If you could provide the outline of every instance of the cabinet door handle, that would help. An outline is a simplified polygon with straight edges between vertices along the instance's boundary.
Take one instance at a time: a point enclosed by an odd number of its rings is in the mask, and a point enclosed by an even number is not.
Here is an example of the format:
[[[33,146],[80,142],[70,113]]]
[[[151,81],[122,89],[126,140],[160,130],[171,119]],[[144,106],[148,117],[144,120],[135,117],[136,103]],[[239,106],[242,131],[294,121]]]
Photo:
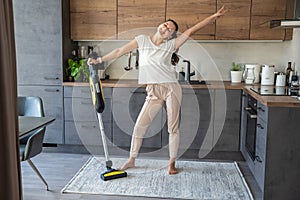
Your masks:
[[[136,94],[146,94],[146,91],[130,91],[131,93]]]
[[[265,111],[263,108],[259,107],[257,109],[262,112],[266,112]]]
[[[255,160],[260,163],[262,163],[262,161],[260,157],[259,156],[255,156]]]
[[[83,125],[80,127],[89,129],[91,128],[92,129],[98,128],[95,126],[91,126]]]
[[[91,102],[85,102],[81,101],[81,104],[84,105],[91,105]]]
[[[265,129],[264,128],[261,124],[257,124],[257,127],[261,129]]]
[[[44,77],[45,80],[59,80],[59,77]]]
[[[58,89],[53,89],[47,88],[43,91],[50,92],[60,92],[60,90]]]

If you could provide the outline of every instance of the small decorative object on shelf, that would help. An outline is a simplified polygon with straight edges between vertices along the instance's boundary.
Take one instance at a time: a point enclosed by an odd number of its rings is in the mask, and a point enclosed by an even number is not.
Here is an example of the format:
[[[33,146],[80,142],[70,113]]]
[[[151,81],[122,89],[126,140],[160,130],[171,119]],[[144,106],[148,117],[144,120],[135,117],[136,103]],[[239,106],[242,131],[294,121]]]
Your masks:
[[[231,71],[231,82],[234,83],[240,83],[242,80],[242,74],[243,76],[242,68],[238,63],[237,65],[234,61],[232,64]]]

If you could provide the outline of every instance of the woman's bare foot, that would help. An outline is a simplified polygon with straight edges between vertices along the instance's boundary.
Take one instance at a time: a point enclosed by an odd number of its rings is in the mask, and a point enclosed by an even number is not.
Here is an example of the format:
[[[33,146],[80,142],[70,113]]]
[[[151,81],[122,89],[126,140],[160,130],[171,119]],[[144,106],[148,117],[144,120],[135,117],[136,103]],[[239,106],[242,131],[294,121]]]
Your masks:
[[[127,162],[124,163],[120,169],[121,170],[126,170],[126,169],[135,167],[135,158],[130,157],[127,161]]]
[[[169,175],[173,175],[178,173],[178,172],[175,166],[175,161],[170,161],[169,166]]]

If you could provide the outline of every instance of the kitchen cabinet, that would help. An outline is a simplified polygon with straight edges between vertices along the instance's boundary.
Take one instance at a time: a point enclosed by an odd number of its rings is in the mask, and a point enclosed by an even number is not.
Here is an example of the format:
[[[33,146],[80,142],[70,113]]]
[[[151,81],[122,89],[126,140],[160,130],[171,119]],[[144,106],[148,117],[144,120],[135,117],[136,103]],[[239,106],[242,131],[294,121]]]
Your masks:
[[[224,4],[229,11],[226,15],[215,22],[206,26],[201,30],[195,33],[192,37],[195,40],[292,40],[292,29],[270,29],[270,21],[274,19],[282,19],[293,18],[294,8],[294,0],[268,0],[264,1],[256,0],[216,0],[212,1],[206,0],[188,0],[184,1],[176,0],[159,0],[149,1],[143,0],[137,1],[131,0],[100,1],[92,0],[88,3],[78,0],[70,0],[71,36],[71,40],[102,40],[109,39],[130,40],[139,34],[151,34],[156,31],[156,27],[161,23],[170,18],[175,20],[179,26],[179,33],[181,33],[195,24],[214,13]]]
[[[57,118],[51,125],[47,126],[44,141],[46,143],[63,144],[63,116],[62,93],[62,13],[62,4],[61,0],[38,1],[30,0],[27,1],[15,0],[13,1],[14,13],[15,41],[16,45],[17,70],[18,77],[18,95],[24,96],[29,95],[40,96],[43,101],[45,109],[45,114],[49,116]]]
[[[113,144],[119,147],[128,149],[130,147],[132,134],[135,123],[139,113],[144,103],[146,97],[146,93],[145,88],[141,87],[142,88],[114,88],[112,95],[112,103],[113,107],[112,111],[113,119],[113,131],[112,136]],[[162,109],[156,116],[151,124],[148,129],[144,137],[142,147],[151,148],[161,148],[161,136],[163,119],[162,116]]]
[[[143,34],[151,34],[156,31],[157,26],[165,21],[165,0],[154,0],[150,1],[146,0],[138,0],[140,1],[132,0],[118,0],[118,9],[117,13],[118,29],[117,27],[118,33],[118,39],[127,39],[132,40],[136,35]]]
[[[97,40],[116,39],[117,29],[117,0],[110,1],[98,0],[91,0],[87,1],[77,0],[70,0],[70,24],[71,40]]]
[[[211,15],[216,12],[216,1],[206,0],[187,0],[183,1],[179,0],[167,0],[166,15],[166,19],[170,18],[174,20],[178,23],[179,27],[179,33],[183,32],[187,29],[191,27],[201,20]],[[192,37],[195,40],[213,40],[215,37],[215,24],[210,24],[201,30],[195,33]]]
[[[185,150],[189,149],[200,150],[206,155],[206,153],[212,151],[213,133],[213,108],[214,90],[204,89],[182,89],[182,101],[180,115],[180,149]],[[167,122],[165,122],[165,127],[163,135],[163,146],[168,145],[168,138],[169,134],[167,130]]]
[[[65,140],[65,144],[72,145],[97,146],[102,145],[101,135],[97,118],[96,112],[92,103],[90,88],[88,87],[76,87],[64,86],[64,104]],[[105,108],[102,114],[102,118],[104,126],[105,134],[108,140],[112,142],[112,125],[111,102],[111,88],[104,88],[105,104]]]
[[[270,29],[270,21],[274,19],[285,19],[286,17],[287,0],[267,0],[263,1],[259,0],[252,0],[251,28],[250,33],[250,39],[253,40],[269,40],[267,39],[274,40],[272,39],[284,40],[285,38],[285,30],[283,29]]]
[[[223,17],[219,18],[216,22],[216,34],[215,39],[218,40],[249,40],[250,25],[249,21],[250,23],[251,12],[250,14],[251,8],[251,0],[217,0],[217,5],[218,9],[225,5],[228,12],[227,12],[225,17]]]
[[[298,178],[300,175],[299,167],[300,169],[300,144],[299,135],[300,125],[298,120],[300,116],[300,108],[294,107],[267,107],[258,100],[257,107],[257,117],[255,153],[254,159],[252,159],[245,147],[246,139],[246,129],[244,121],[245,112],[243,108],[242,113],[241,144],[241,151],[258,185],[262,191],[261,199],[298,199],[300,195],[299,186],[300,188],[300,182]],[[250,94],[246,92],[243,97],[245,102],[245,96]],[[243,103],[245,107],[246,102]]]
[[[241,118],[240,120],[241,102],[241,90],[235,90],[225,89],[227,90],[216,89],[215,91],[214,114],[215,112],[214,119],[214,151],[226,151],[239,152],[240,130],[240,124]]]

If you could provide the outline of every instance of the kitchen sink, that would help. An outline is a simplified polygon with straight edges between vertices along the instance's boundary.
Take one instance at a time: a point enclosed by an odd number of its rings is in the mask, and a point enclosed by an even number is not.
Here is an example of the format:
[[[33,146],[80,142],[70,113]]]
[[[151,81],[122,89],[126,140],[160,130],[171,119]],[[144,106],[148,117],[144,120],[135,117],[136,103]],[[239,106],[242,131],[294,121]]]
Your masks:
[[[207,84],[206,81],[202,80],[201,81],[197,80],[192,80],[188,83],[193,84],[197,84],[206,85]]]
[[[189,82],[180,82],[180,84],[184,84],[197,85],[207,85],[206,81],[202,80],[201,81],[197,80],[192,80]]]

